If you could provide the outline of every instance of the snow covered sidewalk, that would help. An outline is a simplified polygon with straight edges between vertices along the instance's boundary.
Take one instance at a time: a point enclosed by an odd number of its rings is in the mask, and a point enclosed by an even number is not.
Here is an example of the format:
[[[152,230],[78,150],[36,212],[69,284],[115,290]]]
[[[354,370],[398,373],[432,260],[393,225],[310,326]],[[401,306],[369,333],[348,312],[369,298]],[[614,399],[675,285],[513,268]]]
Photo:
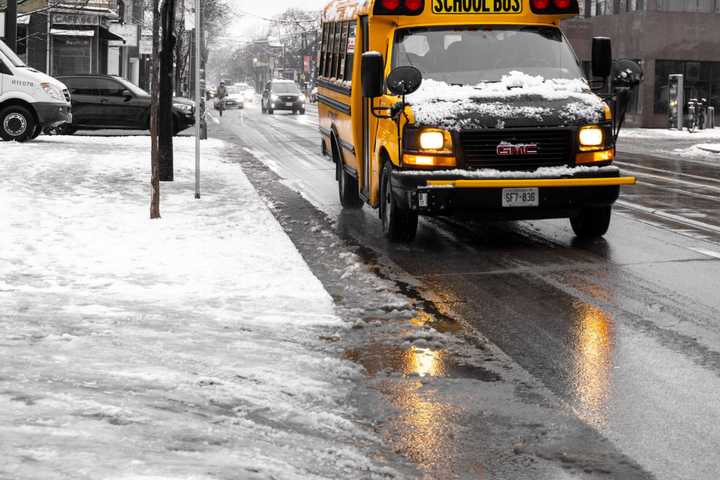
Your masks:
[[[618,139],[618,148],[620,152],[640,154],[648,154],[656,156],[677,159],[684,158],[720,162],[720,128],[701,130],[691,133],[686,130],[653,129],[623,128]]]
[[[377,440],[356,425],[345,399],[359,373],[358,367],[326,354],[321,338],[345,327],[333,313],[333,302],[237,166],[222,162],[222,141],[204,141],[203,200],[193,200],[193,138],[176,139],[176,183],[162,185],[162,221],[149,221],[149,137],[43,137],[29,144],[0,143],[0,447],[0,479],[83,479],[94,480],[395,478],[396,473],[369,460],[367,451]]]

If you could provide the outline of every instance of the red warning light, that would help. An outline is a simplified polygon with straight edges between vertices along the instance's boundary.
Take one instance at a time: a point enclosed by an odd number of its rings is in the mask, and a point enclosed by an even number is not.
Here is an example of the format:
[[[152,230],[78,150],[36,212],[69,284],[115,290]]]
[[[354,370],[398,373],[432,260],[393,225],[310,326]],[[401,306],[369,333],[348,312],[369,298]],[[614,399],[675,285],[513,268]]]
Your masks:
[[[416,12],[420,10],[424,7],[424,0],[405,0],[405,8],[411,12]]]
[[[533,8],[535,10],[544,10],[548,8],[550,3],[550,0],[532,0]]]
[[[571,5],[571,0],[554,0],[554,3],[557,8],[562,10],[569,9]]]
[[[391,11],[397,10],[400,6],[400,0],[381,0],[381,4],[384,9]]]

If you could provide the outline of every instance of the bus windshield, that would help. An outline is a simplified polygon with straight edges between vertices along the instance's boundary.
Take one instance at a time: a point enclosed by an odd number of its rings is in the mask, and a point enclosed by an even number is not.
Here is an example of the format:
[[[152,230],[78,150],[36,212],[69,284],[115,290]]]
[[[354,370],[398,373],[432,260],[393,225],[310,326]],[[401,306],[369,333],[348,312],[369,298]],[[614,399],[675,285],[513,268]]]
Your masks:
[[[585,78],[576,57],[564,36],[558,28],[541,26],[513,26],[475,25],[460,27],[418,28],[405,29],[397,31],[393,54],[393,67],[410,65],[420,69],[424,78],[457,85],[475,85],[483,83],[499,82],[503,76],[515,71],[548,79],[580,79]]]

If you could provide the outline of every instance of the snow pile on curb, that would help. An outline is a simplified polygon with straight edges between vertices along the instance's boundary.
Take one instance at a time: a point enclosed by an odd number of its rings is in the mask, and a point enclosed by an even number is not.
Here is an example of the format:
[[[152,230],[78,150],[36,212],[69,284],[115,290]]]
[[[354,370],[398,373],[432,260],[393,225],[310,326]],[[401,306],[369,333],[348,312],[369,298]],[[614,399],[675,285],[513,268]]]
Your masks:
[[[699,144],[695,146],[695,148],[708,152],[718,154],[720,154],[720,143],[715,143],[717,144]]]
[[[412,105],[416,123],[420,125],[438,126],[454,130],[472,127],[470,116],[491,116],[499,121],[510,120],[519,117],[531,118],[540,121],[558,114],[555,110],[547,107],[521,104],[523,100],[541,100],[545,102],[559,101],[570,102],[563,105],[562,120],[569,122],[581,121],[596,122],[602,119],[604,104],[598,97],[590,92],[588,85],[582,80],[558,79],[547,79],[518,72],[512,72],[502,78],[500,82],[469,86],[451,85],[444,82],[428,79],[424,80],[419,90],[408,97],[408,102]]]
[[[334,314],[332,301],[237,166],[222,162],[222,141],[204,141],[203,180],[204,198],[193,200],[193,138],[176,138],[176,183],[162,185],[162,221],[149,221],[149,139],[145,137],[102,138],[43,137],[30,144],[2,143],[0,206],[0,375],[0,478],[27,479],[275,479],[396,478],[399,474],[370,460],[359,446],[377,441],[350,421],[353,413],[344,402],[360,371],[355,365],[324,355],[318,337],[345,328]]]

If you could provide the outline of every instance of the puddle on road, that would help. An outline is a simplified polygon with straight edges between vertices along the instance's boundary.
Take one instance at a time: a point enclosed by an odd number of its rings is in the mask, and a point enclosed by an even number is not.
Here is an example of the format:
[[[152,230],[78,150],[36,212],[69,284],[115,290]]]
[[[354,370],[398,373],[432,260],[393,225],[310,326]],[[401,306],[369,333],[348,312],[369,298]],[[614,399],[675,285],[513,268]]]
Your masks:
[[[437,343],[428,327],[440,333],[456,333],[461,330],[460,325],[448,319],[437,319],[426,312],[420,311],[409,322],[413,329],[406,334],[402,345],[391,343],[393,338],[399,342],[398,336],[392,336],[385,340],[381,338],[363,342],[363,346],[345,352],[344,358],[362,365],[371,377],[396,373],[406,377],[433,378],[461,378],[474,379],[486,382],[495,382],[502,379],[499,375],[482,367],[463,364],[445,349],[425,345]],[[416,339],[419,345],[409,345],[408,339]]]

